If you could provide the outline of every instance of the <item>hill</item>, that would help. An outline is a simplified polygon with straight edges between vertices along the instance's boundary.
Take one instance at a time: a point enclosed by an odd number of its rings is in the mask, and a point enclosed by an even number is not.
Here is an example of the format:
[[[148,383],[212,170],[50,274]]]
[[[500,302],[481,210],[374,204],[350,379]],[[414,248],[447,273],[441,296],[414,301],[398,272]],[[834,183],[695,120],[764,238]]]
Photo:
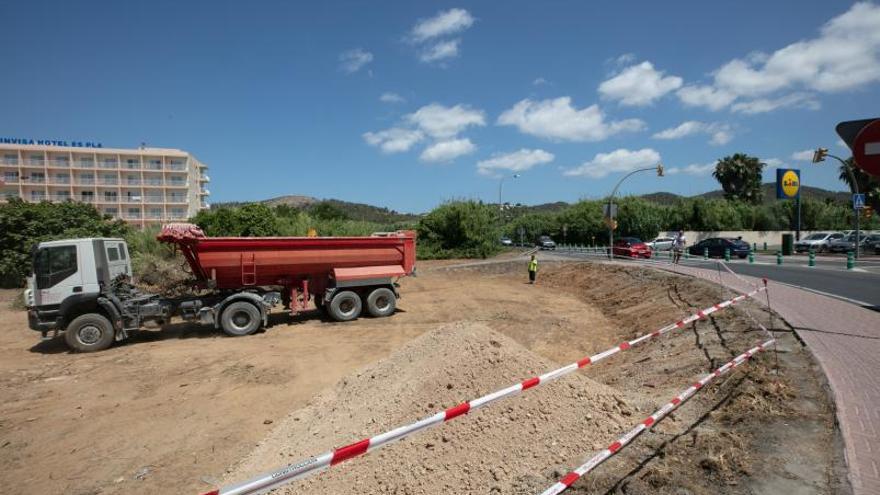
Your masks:
[[[849,203],[851,200],[851,194],[844,191],[831,191],[821,188],[806,186],[801,186],[801,196],[824,201],[828,199],[837,202]],[[764,202],[771,202],[776,200],[776,186],[775,182],[762,184]],[[703,197],[709,199],[719,199],[723,198],[723,190],[715,190],[699,195],[699,197]]]
[[[284,205],[303,210],[307,212],[319,204],[325,203],[344,211],[348,219],[387,224],[417,221],[419,215],[398,212],[387,208],[360,203],[349,202],[335,199],[320,199],[308,196],[298,195],[286,195],[260,201],[258,202],[273,207]],[[212,204],[211,209],[240,206],[248,202],[227,202]]]

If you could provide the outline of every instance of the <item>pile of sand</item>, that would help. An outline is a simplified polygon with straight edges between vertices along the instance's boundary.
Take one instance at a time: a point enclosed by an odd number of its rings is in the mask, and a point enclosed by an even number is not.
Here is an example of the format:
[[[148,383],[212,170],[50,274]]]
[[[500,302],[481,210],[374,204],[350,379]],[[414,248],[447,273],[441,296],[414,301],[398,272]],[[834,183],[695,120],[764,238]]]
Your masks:
[[[650,408],[588,378],[581,372],[496,403],[382,449],[334,467],[322,473],[280,488],[277,493],[435,494],[440,493],[534,493],[556,480],[592,451],[604,448]],[[226,476],[226,483],[240,481],[265,471],[383,432],[559,366],[525,349],[512,340],[480,323],[457,323],[428,332],[385,359],[341,381],[283,420],[257,448]]]

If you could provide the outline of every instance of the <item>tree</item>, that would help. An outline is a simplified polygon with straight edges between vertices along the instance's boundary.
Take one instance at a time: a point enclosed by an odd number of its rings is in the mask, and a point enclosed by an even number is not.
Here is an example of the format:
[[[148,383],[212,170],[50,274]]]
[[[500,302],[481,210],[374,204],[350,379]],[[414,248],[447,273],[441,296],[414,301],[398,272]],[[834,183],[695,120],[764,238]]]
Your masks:
[[[222,208],[199,211],[192,221],[198,225],[209,236],[230,236],[261,237],[282,235],[278,219],[273,210],[269,207],[260,203],[251,203],[237,208]]]
[[[10,198],[7,204],[0,205],[0,286],[9,288],[22,286],[31,268],[31,251],[39,242],[70,238],[93,237],[123,237],[130,233],[130,227],[122,221],[100,213],[93,205],[77,202],[51,203],[47,202],[35,203],[26,202],[18,198]]]
[[[737,153],[733,155],[725,157],[719,160],[713,173],[724,191],[725,198],[732,200],[739,200],[754,204],[762,203],[763,198],[761,186],[762,182],[762,173],[765,166],[758,158],[741,153]]]
[[[847,167],[841,164],[839,168],[839,179],[845,183],[853,193],[855,190],[853,187],[852,178],[854,177],[860,193],[866,194],[866,204],[870,205],[875,211],[880,211],[880,180],[866,173],[862,169],[855,165],[852,156],[846,160]],[[852,169],[852,176],[848,173],[847,168]]]
[[[496,220],[498,213],[496,208],[474,201],[452,201],[439,206],[423,217],[418,224],[418,245],[420,258],[445,258],[458,257],[485,258],[499,252],[500,246]]]

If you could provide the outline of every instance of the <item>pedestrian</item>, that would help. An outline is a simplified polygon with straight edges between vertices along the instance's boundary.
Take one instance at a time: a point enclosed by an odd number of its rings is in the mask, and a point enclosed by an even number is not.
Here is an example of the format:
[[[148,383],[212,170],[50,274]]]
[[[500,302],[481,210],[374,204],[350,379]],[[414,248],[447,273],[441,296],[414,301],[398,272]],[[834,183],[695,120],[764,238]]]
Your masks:
[[[683,230],[679,230],[675,237],[673,244],[673,263],[677,265],[680,261],[681,256],[683,251],[686,247],[687,242]]]
[[[535,284],[536,280],[537,273],[538,267],[538,262],[535,254],[532,254],[530,261],[528,265],[529,281],[530,284]]]

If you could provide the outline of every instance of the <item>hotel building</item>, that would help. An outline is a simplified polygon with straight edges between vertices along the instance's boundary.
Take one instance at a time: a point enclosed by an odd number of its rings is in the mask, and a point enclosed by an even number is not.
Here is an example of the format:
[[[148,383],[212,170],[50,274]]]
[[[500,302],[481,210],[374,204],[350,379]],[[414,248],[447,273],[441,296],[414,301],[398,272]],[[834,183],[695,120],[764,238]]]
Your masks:
[[[141,227],[151,224],[184,220],[209,207],[207,184],[210,180],[206,173],[208,167],[189,153],[181,150],[158,148],[116,149],[93,147],[68,146],[64,141],[47,144],[41,141],[2,139],[0,143],[0,202],[5,202],[10,197],[19,197],[26,201],[37,202],[43,201],[60,202],[71,200],[94,204],[98,210]]]

